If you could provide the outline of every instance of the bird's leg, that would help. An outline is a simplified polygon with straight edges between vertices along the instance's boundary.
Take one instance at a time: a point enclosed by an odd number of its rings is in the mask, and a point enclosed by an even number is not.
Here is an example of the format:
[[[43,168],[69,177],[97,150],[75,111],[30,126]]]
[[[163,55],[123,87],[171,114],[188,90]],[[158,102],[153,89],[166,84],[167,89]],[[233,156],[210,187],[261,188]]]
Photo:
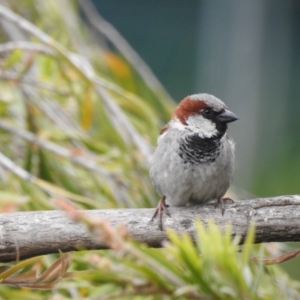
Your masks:
[[[163,228],[162,221],[163,213],[164,212],[165,212],[167,216],[171,217],[170,213],[169,213],[167,208],[168,206],[165,201],[166,197],[164,195],[160,200],[152,217],[150,221],[151,223],[157,216],[158,214],[159,220],[159,227],[162,232]]]
[[[228,202],[234,203],[234,201],[230,198],[226,197],[228,198],[219,197],[217,200],[216,204],[215,205],[215,209],[219,204],[221,207],[222,215],[224,215],[225,209],[225,204],[223,203]]]

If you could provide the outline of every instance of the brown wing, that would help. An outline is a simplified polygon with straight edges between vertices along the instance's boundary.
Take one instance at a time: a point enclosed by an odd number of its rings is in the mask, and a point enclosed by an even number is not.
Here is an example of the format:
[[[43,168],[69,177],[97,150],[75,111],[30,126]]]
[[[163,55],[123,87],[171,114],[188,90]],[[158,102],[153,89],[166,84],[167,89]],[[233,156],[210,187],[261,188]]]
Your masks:
[[[169,126],[167,123],[162,129],[160,132],[160,136],[161,135],[168,130]]]

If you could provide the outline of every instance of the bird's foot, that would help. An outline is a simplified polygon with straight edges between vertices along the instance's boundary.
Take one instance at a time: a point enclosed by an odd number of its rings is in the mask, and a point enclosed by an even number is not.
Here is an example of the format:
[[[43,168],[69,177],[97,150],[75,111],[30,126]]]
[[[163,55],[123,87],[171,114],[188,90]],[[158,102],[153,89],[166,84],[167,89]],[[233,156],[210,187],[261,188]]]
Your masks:
[[[224,215],[225,209],[225,202],[235,203],[234,202],[231,198],[226,197],[228,198],[219,197],[221,198],[218,198],[216,204],[215,203],[215,208],[219,205],[221,206],[221,210],[223,216]]]
[[[151,223],[158,215],[159,219],[159,228],[162,232],[163,228],[162,220],[163,214],[164,211],[167,216],[171,217],[170,213],[168,211],[168,206],[165,201],[166,197],[164,195],[159,202],[153,215],[150,221]]]

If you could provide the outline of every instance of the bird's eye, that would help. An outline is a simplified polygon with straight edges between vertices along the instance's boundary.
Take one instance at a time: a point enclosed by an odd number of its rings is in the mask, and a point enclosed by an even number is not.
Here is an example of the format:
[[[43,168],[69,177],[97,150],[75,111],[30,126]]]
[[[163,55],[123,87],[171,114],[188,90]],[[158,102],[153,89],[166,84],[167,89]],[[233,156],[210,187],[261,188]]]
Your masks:
[[[211,115],[212,111],[211,109],[203,109],[202,112],[203,115],[207,116]]]

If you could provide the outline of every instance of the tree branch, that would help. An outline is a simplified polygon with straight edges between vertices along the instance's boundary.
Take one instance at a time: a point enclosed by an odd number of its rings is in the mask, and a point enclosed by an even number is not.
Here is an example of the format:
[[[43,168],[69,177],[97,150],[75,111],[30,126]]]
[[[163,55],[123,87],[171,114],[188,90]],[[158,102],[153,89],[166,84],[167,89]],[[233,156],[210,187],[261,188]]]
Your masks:
[[[222,228],[230,222],[232,229],[233,235],[240,235],[244,239],[251,221],[256,223],[256,235],[255,242],[277,242],[300,241],[300,195],[292,195],[241,201],[226,205],[226,210],[223,217],[219,208],[215,209],[214,204],[210,204],[181,208],[169,208],[172,218],[164,216],[164,226],[180,232],[188,232],[195,240],[195,231],[194,220],[199,219],[205,224],[211,218]],[[0,215],[0,262],[14,261],[17,257],[27,258],[43,254],[55,253],[59,251],[65,252],[83,249],[107,249],[106,241],[100,241],[93,238],[83,224],[71,221],[63,211],[39,211],[35,212],[21,212],[7,213]],[[153,223],[149,223],[155,209],[105,209],[86,211],[86,213],[96,216],[108,221],[114,227],[119,224],[125,224],[132,238],[153,247],[161,247],[162,241],[166,239],[166,232],[158,230],[157,219]]]

